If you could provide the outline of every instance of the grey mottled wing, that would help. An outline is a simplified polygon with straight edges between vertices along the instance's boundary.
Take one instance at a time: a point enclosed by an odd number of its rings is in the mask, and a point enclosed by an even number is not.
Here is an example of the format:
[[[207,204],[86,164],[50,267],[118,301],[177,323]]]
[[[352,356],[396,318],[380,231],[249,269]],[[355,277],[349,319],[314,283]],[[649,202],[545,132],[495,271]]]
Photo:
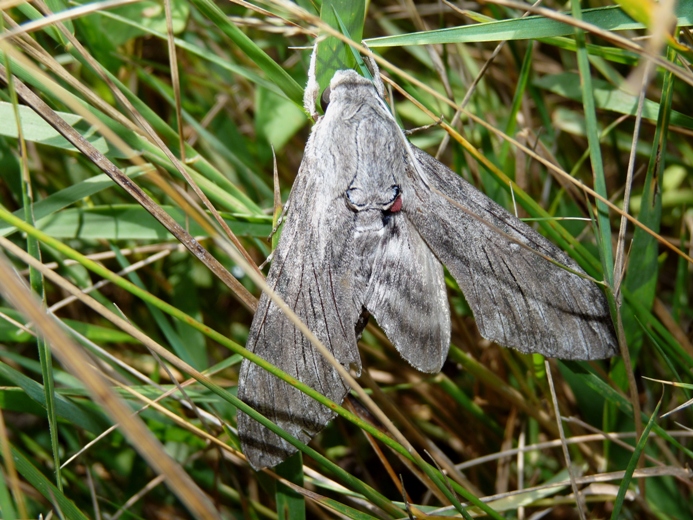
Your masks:
[[[359,246],[363,241],[367,247],[373,248],[372,269],[363,305],[374,317],[404,359],[420,371],[434,373],[439,372],[447,356],[450,340],[450,317],[442,266],[408,220],[404,212],[400,211],[389,216],[387,224],[380,234],[380,239],[362,236],[357,231],[355,239],[357,258],[367,259],[369,255],[359,252]],[[402,199],[408,200],[406,191]]]
[[[472,309],[482,337],[525,352],[536,352],[552,357],[567,359],[599,359],[616,355],[617,343],[606,299],[596,284],[556,266],[473,218],[435,191],[439,191],[485,221],[535,250],[574,270],[582,272],[575,262],[548,240],[499,206],[428,154],[412,146],[412,153],[420,168],[408,167],[407,178],[414,188],[414,197],[405,202],[404,210],[430,248],[456,279]]]
[[[268,283],[344,366],[360,365],[354,329],[358,317],[351,293],[353,248],[352,218],[343,201],[344,186],[322,167],[309,143],[291,196],[289,209],[268,277]],[[251,327],[247,348],[334,401],[341,403],[348,389],[337,372],[267,296],[263,293]],[[251,362],[244,360],[239,377],[238,397],[303,442],[307,442],[333,418],[334,412]],[[298,450],[244,413],[238,412],[238,429],[243,451],[255,469],[276,465]]]

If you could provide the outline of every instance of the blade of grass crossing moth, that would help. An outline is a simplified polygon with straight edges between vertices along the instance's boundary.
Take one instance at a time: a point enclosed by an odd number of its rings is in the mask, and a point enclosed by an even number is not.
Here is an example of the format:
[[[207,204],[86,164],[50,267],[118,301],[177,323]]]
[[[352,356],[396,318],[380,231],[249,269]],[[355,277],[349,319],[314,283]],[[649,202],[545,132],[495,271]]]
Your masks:
[[[592,91],[591,74],[584,33],[581,29],[575,29],[575,36],[577,44],[577,58],[581,81],[585,119],[595,190],[601,196],[608,199],[599,135],[599,128],[597,123],[595,103]],[[601,201],[596,201],[599,235],[600,253],[604,277],[608,286],[613,288],[613,255],[611,243],[611,232],[608,207]],[[577,20],[582,20],[582,14],[580,2],[572,2],[572,14]]]
[[[329,400],[311,388],[296,381],[259,357],[252,355],[248,351],[225,336],[212,330],[150,294],[140,289],[96,263],[86,258],[64,244],[49,237],[12,216],[9,212],[0,207],[0,218],[7,218],[12,224],[62,253],[136,296],[152,302],[165,312],[184,321],[202,332],[215,341],[235,352],[243,355],[278,377],[288,381],[309,396],[330,407],[404,456],[412,458],[406,449],[373,427]],[[146,344],[160,355],[179,369],[190,374],[210,390],[234,406],[240,409],[317,461],[329,471],[336,474],[355,490],[367,497],[384,510],[400,516],[403,512],[374,490],[315,451],[298,441],[231,394],[212,382],[196,370],[153,342],[128,322],[96,303],[93,298],[83,294],[82,300],[129,334]],[[16,256],[20,256],[23,261],[32,265],[33,260],[18,248],[1,237],[0,242]],[[45,270],[44,274],[67,290],[80,291],[51,271]]]
[[[651,431],[656,422],[662,400],[660,399],[645,428],[641,436],[629,461],[614,504],[611,519],[616,520],[620,517],[620,513],[622,508],[626,493],[639,460],[640,456],[644,449]]]
[[[99,264],[86,258],[71,248],[28,225],[0,207],[0,218],[15,226],[89,269],[138,297],[151,302],[165,312],[184,321],[214,340],[249,359],[272,374],[286,381],[314,399],[332,409],[405,457],[415,462],[414,457],[407,449],[377,429],[328,399],[310,387],[295,380],[263,359],[251,353],[225,336],[212,330],[147,292],[142,290]],[[109,312],[109,319],[141,341],[147,342],[160,355],[179,368],[191,374],[197,374],[200,382],[259,422],[291,443],[341,476],[348,481],[352,481],[348,472],[336,471],[338,467],[289,435],[249,407],[213,384],[193,368],[154,343],[150,344],[150,340],[121,318]],[[419,460],[420,467],[438,486],[456,508],[463,514],[463,509],[456,497],[442,479],[441,475],[429,464]],[[501,518],[488,506],[453,481],[451,481],[454,491],[485,511],[494,518]],[[22,251],[5,239],[0,238],[0,242],[16,256],[22,256]],[[367,496],[373,496],[374,490],[357,480],[360,492]],[[382,505],[382,498],[378,493],[377,498],[380,507],[387,510],[387,506]],[[31,265],[33,261],[29,256],[21,259]],[[45,271],[44,276],[59,276],[49,271]],[[94,299],[83,295],[84,302]],[[60,281],[60,276],[52,282]],[[62,286],[66,289],[72,284]]]
[[[302,107],[303,90],[299,84],[278,64],[227,18],[226,14],[217,6],[209,0],[192,0],[193,5],[205,16],[222,32],[234,42],[266,75],[274,84],[282,90],[287,97],[298,105]]]
[[[276,248],[279,242],[280,232],[279,227],[284,209],[282,202],[276,156],[274,152],[274,148],[272,148],[273,154],[273,174],[274,196],[273,203],[274,207],[272,224],[271,247],[273,252]]]
[[[642,201],[638,220],[654,231],[659,232],[662,215],[662,182],[665,165],[664,152],[667,146],[667,138],[671,112],[674,87],[674,76],[670,73],[664,73],[660,105],[652,148],[643,189]],[[634,232],[625,285],[632,295],[647,308],[652,308],[656,293],[659,269],[658,258],[659,250],[657,241],[637,227]],[[627,308],[624,313],[624,323],[628,336],[628,343],[634,358],[638,355],[643,343],[642,330],[632,325],[633,314]],[[670,49],[667,56],[669,60],[676,60],[676,52]]]
[[[276,503],[278,518],[281,520],[302,520],[306,518],[306,509],[304,496],[281,482],[276,482]],[[302,453],[299,451],[274,468],[275,472],[288,481],[302,487],[304,486],[304,481]]]
[[[363,35],[363,27],[365,19],[365,0],[324,0],[321,7],[320,16],[321,20],[336,30],[350,37],[354,41],[361,43]],[[328,37],[318,45],[316,68],[316,77],[321,93],[329,86],[330,81],[337,70],[354,68],[357,63],[353,54],[342,41],[334,37]]]
[[[62,491],[62,482],[60,466],[60,455],[58,437],[58,427],[55,406],[55,392],[51,352],[44,338],[38,335],[36,341],[38,351],[44,388],[46,404],[46,413],[49,426],[53,462],[57,487]],[[22,199],[24,218],[31,226],[35,224],[33,212],[33,191],[27,162],[28,158],[18,106],[18,100],[11,74],[8,74],[8,87],[14,111],[14,116],[17,127],[18,143],[20,147],[20,158]],[[37,270],[29,268],[30,285],[32,290],[45,305],[45,293],[42,276]],[[33,237],[27,235],[27,252],[37,260],[41,262],[41,253],[38,241]],[[4,59],[6,68],[10,71],[10,61],[6,55]]]
[[[43,242],[71,258],[122,288],[145,300],[150,301],[166,312],[184,321],[202,332],[214,340],[249,359],[274,375],[288,382],[317,401],[331,408],[344,417],[366,431],[403,456],[415,462],[413,455],[404,447],[366,422],[361,420],[345,409],[325,398],[322,394],[295,380],[263,359],[252,354],[223,335],[212,330],[181,312],[176,308],[167,304],[123,279],[102,266],[84,257],[64,244],[51,238],[20,221],[0,207],[0,218],[7,219],[23,231],[33,234]],[[371,488],[357,479],[291,436],[246,405],[214,384],[193,368],[158,345],[129,324],[106,309],[99,307],[91,297],[83,295],[82,299],[85,303],[91,301],[90,305],[104,315],[111,321],[136,338],[145,343],[179,369],[191,374],[208,388],[286,440],[352,485],[359,492],[367,496],[385,510],[394,506]],[[443,481],[441,476],[431,465],[418,460],[420,467],[430,477],[449,499],[456,509],[464,515],[463,509],[455,495]],[[454,492],[462,496],[494,518],[501,519],[492,509],[456,483],[451,481]],[[0,239],[1,243],[15,255],[31,265],[33,260],[5,239]],[[57,283],[62,278],[51,271],[47,270],[43,273]],[[60,284],[70,292],[78,290],[69,284]]]

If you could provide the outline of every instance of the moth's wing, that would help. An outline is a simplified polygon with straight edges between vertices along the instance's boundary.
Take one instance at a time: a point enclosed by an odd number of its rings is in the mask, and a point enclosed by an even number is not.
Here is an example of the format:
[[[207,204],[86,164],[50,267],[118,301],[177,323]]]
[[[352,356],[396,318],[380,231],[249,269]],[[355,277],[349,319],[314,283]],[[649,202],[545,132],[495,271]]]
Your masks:
[[[475,219],[445,198],[449,197],[468,211],[532,249],[578,272],[583,272],[571,258],[544,237],[499,206],[428,154],[412,146],[413,159],[419,164],[417,168],[408,168],[407,178],[414,188],[415,196],[404,202],[404,209],[414,225],[428,245],[456,279],[472,309],[482,337],[525,352],[537,352],[550,357],[569,359],[599,359],[616,355],[617,343],[605,296],[596,284],[551,263]]]
[[[291,203],[267,281],[274,290],[345,367],[352,365],[360,366],[354,329],[358,317],[350,290],[352,249],[351,218],[342,198],[330,196],[336,187],[326,187],[323,177],[311,169],[311,158],[308,150],[291,195]],[[263,293],[250,330],[247,348],[334,401],[341,403],[348,390],[338,373],[310,343],[267,295]],[[243,361],[239,378],[238,397],[305,444],[334,417],[334,412],[248,360]],[[238,429],[243,451],[254,469],[274,466],[295,452],[296,448],[239,410]]]
[[[364,305],[373,316],[404,359],[420,371],[434,373],[439,372],[447,356],[450,339],[450,317],[445,286],[443,267],[402,212],[391,215],[375,251],[370,279],[366,294]]]

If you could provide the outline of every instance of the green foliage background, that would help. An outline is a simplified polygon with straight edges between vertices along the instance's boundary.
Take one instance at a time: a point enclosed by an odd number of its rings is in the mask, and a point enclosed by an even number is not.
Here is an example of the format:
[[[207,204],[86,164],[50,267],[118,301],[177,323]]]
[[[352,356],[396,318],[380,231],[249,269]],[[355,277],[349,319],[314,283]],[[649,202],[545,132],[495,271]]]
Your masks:
[[[59,324],[44,316],[28,317],[27,289],[12,288],[13,270],[0,273],[0,501],[2,519],[48,516],[66,518],[247,518],[478,516],[525,518],[545,510],[550,518],[688,518],[692,515],[690,409],[673,410],[690,400],[693,347],[690,338],[690,262],[693,186],[691,35],[693,0],[681,0],[674,11],[680,42],[648,36],[656,23],[653,4],[632,0],[615,5],[549,3],[523,19],[526,5],[501,0],[457,7],[447,3],[381,2],[213,3],[209,0],[79,3],[41,0],[4,7],[0,48],[3,66],[15,75],[0,92],[0,246]],[[109,159],[163,211],[199,241],[256,298],[260,294],[233,247],[182,173],[198,186],[257,266],[270,254],[274,208],[274,157],[282,200],[286,202],[311,125],[301,105],[310,52],[317,33],[327,38],[319,49],[318,78],[323,87],[337,68],[356,64],[340,33],[365,41],[380,59],[381,70],[412,98],[393,88],[389,99],[404,129],[432,124],[441,116],[451,127],[435,125],[410,137],[492,198],[533,223],[606,285],[627,356],[595,364],[549,362],[556,391],[552,393],[543,359],[506,350],[481,338],[458,286],[447,278],[453,321],[452,351],[441,375],[421,375],[402,361],[377,326],[370,324],[360,343],[366,374],[359,380],[416,450],[412,453],[387,435],[365,410],[352,403],[298,456],[273,472],[254,473],[239,454],[235,425],[237,372],[252,315],[252,297],[218,279],[122,188],[97,167],[99,153]],[[21,85],[27,85],[95,148],[94,155],[84,155],[26,105]],[[70,289],[63,281],[90,293],[66,302]],[[26,267],[32,257],[57,275]],[[619,239],[622,213],[633,217]],[[117,412],[123,400],[136,419]]]

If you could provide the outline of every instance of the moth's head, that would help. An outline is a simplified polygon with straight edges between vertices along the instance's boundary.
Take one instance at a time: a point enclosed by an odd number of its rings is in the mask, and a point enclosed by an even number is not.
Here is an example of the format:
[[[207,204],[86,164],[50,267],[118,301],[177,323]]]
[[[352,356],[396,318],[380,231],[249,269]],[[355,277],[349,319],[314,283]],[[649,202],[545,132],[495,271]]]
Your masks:
[[[335,73],[330,83],[329,87],[324,90],[320,100],[323,111],[326,111],[329,104],[336,99],[355,94],[358,90],[365,89],[371,89],[377,96],[377,90],[372,81],[360,75],[354,70],[349,69],[347,70],[340,70]]]

